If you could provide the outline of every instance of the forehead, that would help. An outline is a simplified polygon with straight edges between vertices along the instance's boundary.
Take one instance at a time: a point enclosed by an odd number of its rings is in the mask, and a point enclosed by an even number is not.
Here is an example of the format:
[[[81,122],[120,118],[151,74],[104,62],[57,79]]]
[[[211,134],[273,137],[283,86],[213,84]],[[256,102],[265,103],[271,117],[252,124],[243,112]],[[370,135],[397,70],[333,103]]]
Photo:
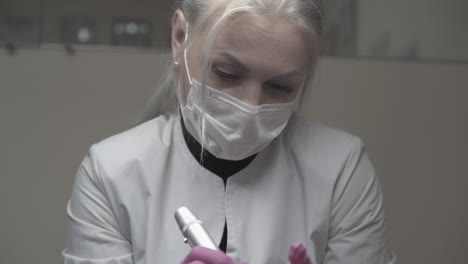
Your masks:
[[[270,70],[302,70],[308,66],[312,57],[311,54],[312,48],[310,45],[304,30],[292,22],[282,19],[242,14],[228,19],[220,31],[214,43],[214,52],[228,52],[247,65],[252,67],[273,68]]]

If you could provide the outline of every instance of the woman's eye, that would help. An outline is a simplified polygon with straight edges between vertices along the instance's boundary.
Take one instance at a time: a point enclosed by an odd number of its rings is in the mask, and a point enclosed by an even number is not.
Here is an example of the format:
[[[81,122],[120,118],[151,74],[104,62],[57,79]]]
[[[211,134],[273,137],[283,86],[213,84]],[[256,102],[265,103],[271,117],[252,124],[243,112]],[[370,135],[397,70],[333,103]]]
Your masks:
[[[267,84],[267,86],[271,87],[271,88],[281,92],[288,93],[292,92],[294,90],[288,87],[288,86],[273,84]]]
[[[239,77],[238,75],[227,72],[222,70],[215,66],[212,67],[212,72],[216,74],[218,76],[222,78],[233,79],[238,79]]]

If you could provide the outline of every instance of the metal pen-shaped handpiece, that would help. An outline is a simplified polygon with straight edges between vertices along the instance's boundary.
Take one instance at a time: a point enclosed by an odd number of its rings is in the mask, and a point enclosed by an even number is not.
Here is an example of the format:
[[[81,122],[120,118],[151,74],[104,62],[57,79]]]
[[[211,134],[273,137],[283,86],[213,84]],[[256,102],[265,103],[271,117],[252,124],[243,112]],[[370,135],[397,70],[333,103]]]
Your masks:
[[[218,248],[209,234],[205,229],[202,224],[202,222],[195,217],[187,207],[181,207],[175,211],[175,218],[178,225],[184,237],[184,242],[189,244],[192,248],[196,246],[200,246],[215,250],[220,250]]]

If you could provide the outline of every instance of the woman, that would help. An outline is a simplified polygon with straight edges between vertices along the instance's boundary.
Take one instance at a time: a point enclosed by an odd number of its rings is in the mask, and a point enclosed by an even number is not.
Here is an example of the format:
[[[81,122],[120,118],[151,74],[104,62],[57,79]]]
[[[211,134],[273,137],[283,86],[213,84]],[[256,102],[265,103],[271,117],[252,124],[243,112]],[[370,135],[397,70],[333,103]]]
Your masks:
[[[148,121],[128,131],[105,140],[93,146],[79,168],[67,210],[69,217],[69,237],[64,255],[65,263],[232,263],[243,261],[253,264],[276,263],[395,263],[394,255],[386,247],[381,192],[373,169],[360,140],[352,135],[303,120],[294,113],[315,69],[323,17],[317,0],[178,0],[172,24],[172,54],[174,63],[167,74],[168,78],[154,98]],[[182,242],[183,238],[174,219],[174,210],[185,205],[201,219],[221,251],[199,248],[191,249]]]

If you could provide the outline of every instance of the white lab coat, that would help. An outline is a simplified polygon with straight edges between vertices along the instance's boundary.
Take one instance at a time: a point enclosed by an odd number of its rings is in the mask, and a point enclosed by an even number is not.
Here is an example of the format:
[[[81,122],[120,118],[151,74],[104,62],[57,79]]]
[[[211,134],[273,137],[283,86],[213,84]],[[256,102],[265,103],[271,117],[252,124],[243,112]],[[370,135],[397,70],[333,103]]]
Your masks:
[[[395,263],[395,257],[388,248],[384,236],[384,218],[381,191],[376,177],[360,139],[344,132],[306,121],[295,115],[292,116],[285,130],[245,168],[228,179],[226,188],[222,179],[202,167],[192,155],[183,138],[179,115],[174,114],[159,117],[92,146],[79,168],[67,208],[69,219],[68,241],[63,254],[66,264],[165,264],[180,263],[191,249],[183,242],[183,238],[174,219],[174,211],[181,206],[187,206],[204,224],[216,243],[220,243],[226,220],[228,228],[227,255],[238,261],[246,261],[252,264],[271,264],[288,263],[288,249],[293,242],[302,242],[306,247],[311,258],[315,264],[354,263],[358,264]]]

